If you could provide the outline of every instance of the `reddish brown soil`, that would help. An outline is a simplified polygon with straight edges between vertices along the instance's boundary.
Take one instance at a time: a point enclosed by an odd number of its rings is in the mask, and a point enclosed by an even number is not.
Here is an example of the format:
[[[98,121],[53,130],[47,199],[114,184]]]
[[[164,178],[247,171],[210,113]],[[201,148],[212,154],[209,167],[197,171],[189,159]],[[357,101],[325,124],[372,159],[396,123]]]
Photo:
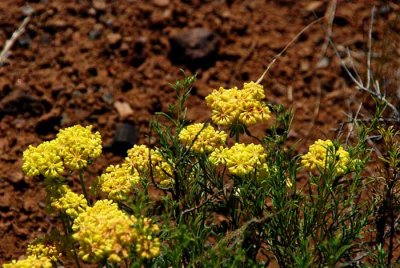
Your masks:
[[[76,124],[91,124],[101,132],[105,145],[111,145],[118,122],[132,122],[139,131],[139,143],[145,143],[149,120],[154,112],[166,110],[175,93],[168,84],[182,77],[178,68],[198,71],[198,80],[188,102],[190,118],[200,121],[208,117],[209,113],[203,98],[218,86],[241,86],[243,82],[257,79],[271,60],[299,32],[315,18],[324,16],[328,8],[327,1],[265,1],[261,0],[241,1],[160,0],[148,1],[100,1],[38,0],[34,1],[2,0],[0,4],[0,45],[8,40],[29,11],[35,11],[26,32],[12,48],[7,65],[0,68],[0,265],[23,254],[28,243],[37,237],[50,232],[54,227],[55,220],[44,213],[44,192],[38,180],[24,176],[21,169],[22,152],[30,145],[53,138],[58,129]],[[294,109],[296,113],[291,134],[292,141],[302,139],[300,151],[316,138],[334,137],[340,122],[346,121],[346,113],[354,112],[360,103],[366,101],[367,94],[357,94],[354,86],[339,66],[339,61],[330,47],[324,55],[328,23],[324,21],[313,26],[276,62],[263,82],[269,102],[281,103]],[[399,4],[363,1],[338,1],[332,38],[342,52],[344,45],[354,51],[354,60],[364,75],[366,44],[371,7],[375,3],[377,10],[373,34],[374,59],[386,83],[384,87],[390,98],[397,98],[394,86],[399,82],[400,74],[395,75],[400,51],[392,44],[399,41]],[[182,49],[176,51],[169,39],[183,31],[200,27],[209,29],[213,34],[199,51],[190,52],[194,58],[180,57]],[[91,169],[89,175],[96,177],[107,164],[118,162],[121,158],[107,151]],[[117,101],[128,103],[134,113],[121,115],[114,106]],[[368,117],[368,105],[360,112]]]

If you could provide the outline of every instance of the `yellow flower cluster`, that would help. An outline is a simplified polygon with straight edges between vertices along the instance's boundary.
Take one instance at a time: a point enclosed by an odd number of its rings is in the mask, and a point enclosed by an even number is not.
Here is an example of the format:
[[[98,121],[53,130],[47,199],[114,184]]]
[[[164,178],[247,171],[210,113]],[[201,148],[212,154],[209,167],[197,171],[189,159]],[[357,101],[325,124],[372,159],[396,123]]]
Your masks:
[[[204,123],[196,123],[198,124],[193,124],[186,127],[179,133],[179,138],[180,142],[188,148],[190,147],[194,152],[201,153],[210,153],[216,148],[225,143],[227,135],[224,131],[217,131],[210,125],[204,126]]]
[[[152,172],[155,180],[164,186],[169,186],[171,182],[172,167],[167,163],[159,152],[148,148],[144,145],[135,145],[128,151],[128,155],[125,160],[121,165],[112,165],[107,168],[105,173],[98,178],[98,182],[99,188],[102,192],[107,193],[109,198],[115,200],[120,200],[126,197],[131,191],[134,185],[138,184],[141,178],[150,178],[150,164],[149,157],[151,157]]]
[[[266,162],[266,158],[267,156],[262,145],[248,144],[249,145],[237,143],[230,148],[225,148],[221,147],[217,149],[210,155],[209,159],[212,164],[217,165],[221,164],[225,165],[232,174],[240,176],[243,176],[255,170],[259,176],[263,176],[268,172],[268,168]]]
[[[134,240],[136,233],[132,227],[136,220],[133,216],[129,216],[119,210],[117,205],[110,200],[100,200],[95,203],[93,207],[88,207],[86,211],[78,215],[73,224],[72,228],[74,231],[73,238],[80,244],[79,254],[84,261],[93,262],[99,262],[106,259],[111,262],[121,262],[122,258],[128,258],[129,246]]]
[[[242,90],[240,90],[236,87],[229,89],[225,89],[221,87],[217,90],[214,90],[211,94],[206,97],[206,103],[212,110],[211,118],[217,125],[229,126],[236,123],[240,123],[249,126],[261,122],[269,120],[271,113],[265,102],[261,101],[265,96],[263,86],[253,82],[245,83]]]
[[[164,185],[169,185],[171,182],[171,177],[173,173],[173,169],[169,163],[164,159],[160,152],[156,150],[150,149],[143,145],[136,145],[127,151],[128,155],[125,159],[125,164],[133,170],[137,170],[140,176],[144,178],[150,178],[150,157],[151,159],[151,163],[152,171],[154,179]]]
[[[53,266],[50,259],[46,257],[44,257],[38,258],[34,256],[29,256],[25,259],[19,260],[13,260],[11,263],[3,265],[3,268],[52,268]]]
[[[137,223],[142,221],[119,210],[117,205],[110,200],[100,200],[95,203],[93,207],[90,207],[76,218],[72,227],[74,231],[73,238],[80,244],[79,253],[83,260],[94,263],[106,260],[113,263],[119,263],[124,259],[129,257],[129,249],[132,244],[136,245],[140,244],[140,251],[136,248],[137,253],[141,256],[147,256],[154,257],[155,253],[159,254],[159,243],[157,238],[152,238],[152,232],[158,231],[158,227],[149,226],[151,227],[144,233],[148,236],[142,236],[144,228]],[[150,247],[145,247],[148,245],[147,240],[151,240]],[[150,252],[154,255],[145,255]]]
[[[11,263],[2,265],[5,268],[49,268],[53,267],[52,262],[56,262],[61,255],[62,254],[58,253],[55,247],[48,245],[44,245],[39,243],[37,244],[32,244],[28,246],[27,251],[27,258],[20,260],[13,260]]]
[[[27,150],[23,151],[23,171],[29,176],[35,176],[42,175],[49,178],[59,177],[64,172],[64,168],[62,160],[59,153],[60,149],[58,142],[54,141],[47,141],[42,143],[36,147],[30,145]]]
[[[54,189],[49,191],[50,201],[50,206],[58,211],[63,212],[70,216],[70,217],[75,218],[81,213],[85,211],[88,206],[87,202],[83,195],[74,193],[67,185],[62,185]]]
[[[331,140],[323,140],[319,139],[313,144],[309,148],[309,152],[301,157],[302,158],[301,163],[304,167],[310,169],[308,170],[325,169],[328,165],[329,162],[334,164],[335,171],[337,174],[341,174],[345,173],[348,169],[351,162],[350,157],[348,152],[344,150],[342,146],[335,148],[335,146]]]
[[[159,255],[160,251],[160,242],[158,238],[154,237],[154,233],[158,233],[159,229],[158,225],[152,224],[150,219],[146,218],[138,219],[135,225],[138,235],[135,248],[136,252],[141,258],[146,259],[150,259],[155,257]]]
[[[29,176],[33,176],[42,175],[47,178],[53,178],[60,177],[64,171],[65,167],[71,170],[76,170],[85,168],[88,164],[89,161],[97,157],[101,154],[101,137],[98,132],[94,133],[91,132],[93,126],[84,127],[78,125],[61,130],[57,135],[57,138],[53,140],[44,142],[36,147],[31,145],[23,154],[23,171]]]
[[[88,161],[98,157],[102,151],[102,144],[101,137],[99,132],[92,133],[92,126],[83,127],[79,125],[77,125],[61,130],[57,135],[57,139],[62,149],[60,153],[66,167],[72,170],[79,170],[84,168],[88,165]]]
[[[108,194],[108,198],[115,200],[119,200],[123,198],[130,193],[134,185],[136,185],[139,181],[139,174],[137,170],[130,168],[125,162],[124,164],[115,166],[113,165],[107,167],[106,172],[101,175],[98,180],[101,191]]]
[[[41,243],[34,243],[36,244],[32,244],[28,245],[27,251],[27,255],[31,256],[35,256],[39,258],[45,257],[55,262],[61,257],[61,253],[59,253],[55,247],[51,245],[45,245]]]

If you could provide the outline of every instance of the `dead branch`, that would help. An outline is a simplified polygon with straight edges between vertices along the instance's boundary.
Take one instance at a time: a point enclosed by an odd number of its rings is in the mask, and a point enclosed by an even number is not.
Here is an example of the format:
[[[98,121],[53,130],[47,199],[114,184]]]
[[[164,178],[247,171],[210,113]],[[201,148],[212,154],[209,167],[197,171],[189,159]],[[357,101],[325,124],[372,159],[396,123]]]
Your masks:
[[[5,63],[7,59],[9,52],[16,41],[25,31],[26,27],[29,22],[31,18],[30,16],[27,16],[23,21],[19,27],[12,35],[10,39],[6,41],[6,42],[3,49],[0,54],[0,66],[3,66]]]

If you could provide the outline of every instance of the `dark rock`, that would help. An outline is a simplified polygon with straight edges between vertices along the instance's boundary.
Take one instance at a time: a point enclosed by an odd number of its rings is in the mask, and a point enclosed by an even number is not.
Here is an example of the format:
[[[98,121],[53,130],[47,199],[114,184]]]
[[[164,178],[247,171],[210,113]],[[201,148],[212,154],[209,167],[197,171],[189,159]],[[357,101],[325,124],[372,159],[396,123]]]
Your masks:
[[[97,76],[98,74],[98,72],[96,68],[95,67],[91,67],[87,69],[88,74],[93,77]]]
[[[127,123],[121,123],[117,124],[115,133],[112,145],[107,148],[106,149],[105,147],[106,151],[110,151],[116,155],[125,156],[127,155],[127,150],[128,150],[133,147],[136,143],[138,138],[138,132],[135,126],[131,123],[125,122]]]
[[[39,135],[45,135],[51,133],[56,132],[56,126],[59,126],[61,123],[62,117],[61,113],[61,109],[54,109],[48,113],[45,114],[40,117],[36,125],[35,130]]]
[[[195,28],[193,29],[187,30],[172,36],[169,39],[171,47],[170,56],[171,61],[177,64],[184,64],[190,69],[207,68],[213,65],[217,57],[218,47],[219,42],[217,37],[215,33],[207,29],[203,28]]]
[[[133,48],[129,56],[128,57],[128,61],[131,66],[136,67],[140,66],[145,60],[147,55],[146,46],[148,39],[144,37],[139,37],[135,42],[133,46]]]
[[[9,114],[14,115],[27,113],[31,115],[40,115],[45,113],[49,111],[52,106],[50,102],[44,98],[40,98],[29,95],[24,92],[20,90],[15,90],[5,97],[0,102],[0,114]]]
[[[153,100],[152,103],[150,111],[153,115],[154,114],[158,112],[161,112],[163,107],[161,102],[159,98],[157,98]]]
[[[133,88],[133,84],[131,82],[127,80],[123,80],[121,83],[121,88],[122,92],[126,92],[132,89]]]

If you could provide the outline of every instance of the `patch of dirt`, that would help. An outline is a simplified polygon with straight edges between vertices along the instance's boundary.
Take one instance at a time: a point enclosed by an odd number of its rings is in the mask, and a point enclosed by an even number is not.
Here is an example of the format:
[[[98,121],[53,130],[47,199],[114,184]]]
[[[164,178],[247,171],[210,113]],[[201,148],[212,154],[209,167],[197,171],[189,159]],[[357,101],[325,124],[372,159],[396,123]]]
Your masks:
[[[45,194],[38,180],[26,177],[21,171],[22,153],[29,145],[53,138],[59,129],[76,124],[91,125],[100,132],[107,150],[90,169],[89,176],[96,177],[109,164],[118,162],[121,158],[116,141],[129,146],[136,137],[138,143],[148,143],[145,137],[152,114],[158,111],[166,111],[175,96],[169,84],[182,77],[180,67],[189,73],[198,72],[198,80],[188,101],[190,118],[197,121],[205,120],[210,115],[203,98],[215,88],[239,86],[244,82],[257,80],[267,65],[291,40],[295,35],[316,18],[325,15],[329,4],[325,1],[219,1],[181,0],[126,1],[4,0],[0,2],[0,44],[4,44],[29,12],[34,13],[25,33],[20,37],[10,52],[8,63],[0,69],[0,265],[23,254],[28,243],[38,236],[51,232],[55,227],[55,220],[44,212]],[[361,112],[368,115],[368,96],[357,92],[339,64],[339,60],[330,47],[324,54],[328,25],[326,20],[313,26],[278,60],[262,83],[265,87],[268,102],[281,103],[295,110],[295,117],[290,135],[292,141],[301,140],[299,151],[303,151],[315,138],[336,137],[339,123],[347,120],[346,113],[355,113],[360,103],[366,103]],[[355,63],[365,76],[365,61],[371,8],[375,3],[377,10],[373,33],[374,58],[387,82],[383,87],[390,99],[400,98],[398,83],[400,79],[399,58],[400,51],[392,44],[387,44],[384,40],[399,40],[399,4],[365,1],[337,1],[336,15],[332,25],[332,37],[342,55],[346,46],[353,51]],[[266,129],[256,127],[253,133],[260,136]],[[114,138],[115,132],[125,134],[122,141]]]

